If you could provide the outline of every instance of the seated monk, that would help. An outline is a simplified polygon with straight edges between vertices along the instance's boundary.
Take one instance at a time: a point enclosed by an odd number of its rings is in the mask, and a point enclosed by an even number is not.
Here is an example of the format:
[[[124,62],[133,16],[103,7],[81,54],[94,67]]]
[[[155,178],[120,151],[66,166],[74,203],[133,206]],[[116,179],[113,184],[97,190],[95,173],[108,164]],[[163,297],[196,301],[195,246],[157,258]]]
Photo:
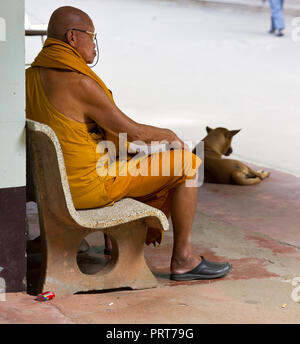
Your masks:
[[[231,270],[231,264],[210,262],[192,251],[191,242],[192,225],[197,203],[197,170],[202,160],[189,151],[180,138],[170,130],[137,123],[124,114],[115,104],[112,94],[101,79],[87,65],[93,63],[96,56],[95,29],[92,21],[86,13],[74,7],[64,6],[54,11],[50,19],[47,32],[47,39],[41,51],[26,72],[26,118],[46,124],[52,128],[60,141],[71,193],[75,208],[80,209],[108,206],[125,197],[130,197],[159,209],[172,219],[174,235],[173,249],[170,267],[171,279],[178,281],[222,277]],[[103,174],[103,168],[97,163],[104,153],[99,150],[99,143],[108,140],[118,144],[118,133],[126,133],[128,142],[141,141],[148,145],[153,141],[167,141],[175,149],[146,155],[138,161],[138,174],[122,173],[137,163],[128,152],[125,159],[117,158],[106,164],[107,171],[117,166],[115,175]],[[162,242],[162,230],[148,220],[148,230],[146,244]],[[168,158],[170,171],[169,175],[163,171],[163,159]],[[158,175],[151,175],[152,166],[160,166]],[[186,185],[187,180],[193,185]]]

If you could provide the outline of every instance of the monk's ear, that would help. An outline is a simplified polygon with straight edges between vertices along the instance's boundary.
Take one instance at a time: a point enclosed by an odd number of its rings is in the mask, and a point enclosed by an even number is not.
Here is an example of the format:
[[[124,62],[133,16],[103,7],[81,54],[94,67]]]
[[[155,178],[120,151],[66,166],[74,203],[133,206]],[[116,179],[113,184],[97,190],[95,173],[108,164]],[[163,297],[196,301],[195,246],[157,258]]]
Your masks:
[[[75,43],[75,35],[74,35],[72,30],[69,30],[66,32],[66,36],[65,36],[68,43],[73,47],[74,47]]]
[[[210,133],[213,129],[207,126],[206,129],[207,133]]]
[[[227,135],[228,138],[232,138],[234,136],[239,132],[240,132],[241,129],[237,129],[239,130],[233,130],[228,132]]]

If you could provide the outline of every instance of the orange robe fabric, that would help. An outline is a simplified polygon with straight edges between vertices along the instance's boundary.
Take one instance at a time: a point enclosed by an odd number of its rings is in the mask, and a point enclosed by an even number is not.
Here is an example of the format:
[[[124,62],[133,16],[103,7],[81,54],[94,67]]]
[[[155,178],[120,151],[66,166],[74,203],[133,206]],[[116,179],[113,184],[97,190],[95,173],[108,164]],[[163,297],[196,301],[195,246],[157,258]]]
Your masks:
[[[43,48],[30,67],[26,71],[26,112],[27,118],[49,125],[54,131],[59,139],[63,154],[71,193],[75,208],[80,209],[92,208],[110,205],[124,197],[131,197],[161,210],[169,217],[172,197],[172,189],[186,180],[194,177],[195,171],[202,161],[190,152],[179,150],[157,153],[137,159],[128,155],[126,160],[116,160],[108,165],[108,171],[115,171],[116,173],[103,174],[99,162],[99,158],[105,158],[104,153],[100,154],[98,148],[103,140],[111,140],[118,148],[118,143],[114,137],[104,130],[96,123],[79,123],[59,112],[48,100],[41,83],[39,72],[40,68],[53,68],[77,72],[81,73],[90,77],[98,83],[108,95],[112,102],[114,101],[111,93],[103,82],[90,68],[79,53],[69,45],[61,41],[47,38]],[[160,228],[149,227],[146,243],[161,243],[163,232]],[[170,164],[169,169],[171,173],[164,173],[163,158],[169,158]],[[138,168],[140,172],[136,177],[130,174],[130,167]],[[151,176],[151,170],[155,164],[160,172],[155,176]],[[128,175],[123,176],[126,170]],[[185,158],[189,154],[189,159]],[[119,171],[124,171],[120,175]]]

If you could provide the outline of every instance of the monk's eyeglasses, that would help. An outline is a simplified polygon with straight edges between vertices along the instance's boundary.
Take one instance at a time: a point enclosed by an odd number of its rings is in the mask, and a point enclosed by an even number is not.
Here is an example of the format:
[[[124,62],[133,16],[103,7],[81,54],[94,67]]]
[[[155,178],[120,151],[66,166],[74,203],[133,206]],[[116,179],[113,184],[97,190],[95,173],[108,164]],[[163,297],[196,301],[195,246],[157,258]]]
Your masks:
[[[70,29],[69,29],[65,32],[68,33],[66,32],[70,30],[79,31],[85,33],[86,33],[91,37],[92,41],[96,42],[97,54],[97,58],[95,63],[91,66],[89,67],[92,68],[98,63],[99,59],[99,50],[97,38],[97,33],[90,32],[90,31],[77,28],[72,28]]]
[[[90,31],[77,28],[72,28],[68,30],[80,31],[79,32],[87,33],[93,41],[95,41],[97,37],[97,33],[94,33]]]

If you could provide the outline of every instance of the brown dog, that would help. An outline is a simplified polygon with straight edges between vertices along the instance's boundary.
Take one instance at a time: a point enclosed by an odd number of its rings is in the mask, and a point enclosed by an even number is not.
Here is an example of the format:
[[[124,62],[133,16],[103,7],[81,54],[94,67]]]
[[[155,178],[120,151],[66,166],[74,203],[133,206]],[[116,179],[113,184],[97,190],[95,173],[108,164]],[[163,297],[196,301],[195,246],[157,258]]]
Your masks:
[[[227,159],[222,159],[222,155],[229,156],[233,151],[231,147],[231,143],[233,136],[237,134],[240,130],[234,130],[230,131],[225,128],[220,127],[213,129],[206,127],[207,135],[202,141],[204,141],[204,182],[212,183],[227,184],[250,185],[257,184],[270,175],[270,172],[260,171],[255,171],[243,163],[237,160]],[[196,153],[196,146],[192,152]]]

